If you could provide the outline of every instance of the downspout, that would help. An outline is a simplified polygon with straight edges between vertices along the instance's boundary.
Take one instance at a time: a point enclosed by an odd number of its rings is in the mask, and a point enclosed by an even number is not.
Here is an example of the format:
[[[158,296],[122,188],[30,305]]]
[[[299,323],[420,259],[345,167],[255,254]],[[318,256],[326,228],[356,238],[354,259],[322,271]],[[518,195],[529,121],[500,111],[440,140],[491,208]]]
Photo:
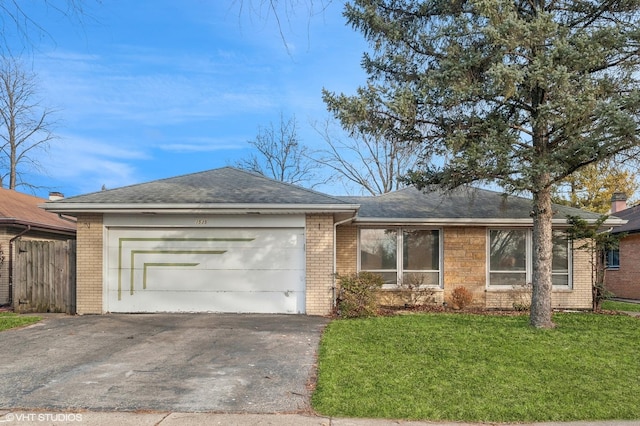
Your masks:
[[[24,225],[27,227],[23,231],[9,240],[9,278],[9,305],[13,308],[13,249],[15,240],[16,240],[27,233],[31,230],[31,225]]]
[[[338,226],[352,221],[355,219],[355,212],[354,216],[338,222],[334,223],[333,244],[333,275],[332,298],[332,308],[335,310],[337,301],[337,289],[336,285],[337,273],[337,249],[336,245],[337,239],[336,235]]]

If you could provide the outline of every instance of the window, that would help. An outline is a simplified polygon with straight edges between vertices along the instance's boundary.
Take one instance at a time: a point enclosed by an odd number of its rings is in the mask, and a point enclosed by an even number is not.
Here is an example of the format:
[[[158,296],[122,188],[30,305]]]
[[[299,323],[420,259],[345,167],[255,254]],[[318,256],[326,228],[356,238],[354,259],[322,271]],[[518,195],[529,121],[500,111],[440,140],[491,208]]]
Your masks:
[[[381,275],[387,285],[396,285],[404,283],[410,283],[414,285],[440,286],[440,232],[435,230],[408,228],[389,228],[385,229],[360,229],[360,245],[359,270],[377,273]]]
[[[527,277],[527,230],[490,230],[490,285],[501,286],[509,286],[524,285],[528,282]]]
[[[489,231],[489,286],[503,287],[521,286],[531,282],[532,268],[532,240],[531,229],[495,229]],[[570,268],[571,258],[570,243],[565,232],[556,230],[553,231],[552,284],[557,287],[570,287]]]
[[[563,286],[568,287],[570,283],[569,268],[570,247],[566,232],[560,231],[553,231],[553,246],[552,251],[553,255],[552,260],[552,282],[553,286]]]
[[[620,267],[620,253],[619,248],[615,249],[607,250],[606,255],[605,262],[606,268],[613,269],[619,269]]]
[[[393,229],[363,229],[360,233],[360,270],[378,273],[383,276],[385,283],[395,283],[397,279],[397,231]]]

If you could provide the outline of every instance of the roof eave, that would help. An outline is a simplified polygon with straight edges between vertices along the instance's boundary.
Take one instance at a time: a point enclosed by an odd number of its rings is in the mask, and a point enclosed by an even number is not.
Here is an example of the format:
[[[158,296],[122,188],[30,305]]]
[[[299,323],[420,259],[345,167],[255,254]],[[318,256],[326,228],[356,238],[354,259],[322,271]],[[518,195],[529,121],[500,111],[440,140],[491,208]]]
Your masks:
[[[358,211],[359,205],[353,204],[109,204],[87,203],[47,203],[39,206],[48,211],[65,214],[92,213],[143,214],[265,214],[320,213],[348,213]]]
[[[56,225],[52,225],[46,224],[30,221],[22,220],[14,218],[0,218],[0,225],[8,226],[12,226],[29,227],[31,231],[45,232],[63,235],[75,236],[77,232],[75,227],[67,227]]]

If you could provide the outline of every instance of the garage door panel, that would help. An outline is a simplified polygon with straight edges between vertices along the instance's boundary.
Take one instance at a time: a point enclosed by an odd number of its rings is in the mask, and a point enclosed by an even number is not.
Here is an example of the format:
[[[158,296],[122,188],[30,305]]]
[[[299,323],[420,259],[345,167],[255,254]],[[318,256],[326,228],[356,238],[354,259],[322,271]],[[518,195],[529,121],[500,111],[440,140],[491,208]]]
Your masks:
[[[258,270],[267,269],[290,269],[292,264],[299,265],[304,265],[304,252],[299,248],[240,248],[233,250],[229,250],[217,257],[210,257],[205,260],[204,267],[215,269],[215,268],[228,269],[254,269]]]
[[[185,291],[214,292],[218,291],[269,292],[304,291],[304,278],[299,271],[284,271],[262,270],[257,274],[251,271],[202,270],[183,266],[170,267],[150,265],[144,270],[134,270],[134,293],[141,290],[154,291],[168,291],[172,290]],[[130,294],[132,288],[128,287],[124,290]]]
[[[201,311],[234,312],[281,312],[295,313],[304,311],[305,275],[304,230],[296,228],[282,229],[261,228],[257,229],[108,229],[107,311],[115,312]],[[232,300],[236,300],[236,305],[229,309]],[[186,306],[188,299],[192,305]],[[175,294],[181,294],[176,300]]]
[[[293,292],[284,297],[282,293],[264,292],[259,293],[255,292],[197,292],[175,291],[147,291],[144,300],[133,298],[124,299],[119,303],[118,312],[148,312],[149,305],[155,306],[154,312],[229,312],[262,313],[299,313],[299,305],[304,302],[304,292]]]
[[[153,249],[159,249],[169,246],[177,248],[190,249],[208,248],[215,249],[221,249],[250,246],[255,248],[262,247],[270,248],[277,247],[301,247],[304,243],[304,231],[300,229],[246,229],[242,230],[232,229],[221,232],[215,232],[210,229],[194,230],[175,230],[171,231],[154,229],[144,230],[122,230],[116,229],[109,232],[109,256],[117,255],[120,248],[125,250],[131,247]]]
[[[304,253],[300,250],[278,248],[269,250],[261,248],[256,249],[244,248],[214,250],[204,249],[187,250],[170,248],[156,250],[132,249],[122,258],[119,269],[115,262],[110,269],[117,274],[117,270],[141,269],[145,263],[153,262],[157,263],[164,262],[168,264],[186,264],[197,263],[200,269],[215,270],[262,270],[267,269],[286,270],[291,269],[291,264],[302,265],[304,261]]]

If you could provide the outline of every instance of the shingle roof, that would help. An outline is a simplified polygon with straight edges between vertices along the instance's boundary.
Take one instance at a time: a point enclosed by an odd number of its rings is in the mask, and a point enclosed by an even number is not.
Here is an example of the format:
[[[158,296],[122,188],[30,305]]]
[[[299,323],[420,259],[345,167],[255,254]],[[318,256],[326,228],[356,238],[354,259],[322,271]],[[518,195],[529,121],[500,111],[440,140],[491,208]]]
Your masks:
[[[76,228],[75,223],[60,218],[57,214],[48,212],[38,207],[40,205],[46,201],[45,199],[25,194],[12,190],[0,188],[0,222],[5,224],[14,223],[27,224],[45,229],[58,230],[71,232],[75,232]]]
[[[629,221],[627,223],[618,227],[614,228],[613,233],[640,233],[640,205],[636,205],[636,206],[625,209],[615,213],[615,216],[621,219]]]
[[[354,211],[360,206],[355,221],[413,221],[461,220],[474,221],[479,219],[513,221],[530,220],[531,200],[521,197],[505,196],[497,192],[467,187],[445,192],[437,190],[421,191],[411,187],[379,196],[357,197],[331,196],[297,186],[270,179],[257,174],[229,167],[216,169],[68,198],[47,204],[45,208],[54,211],[76,212],[81,211],[111,211],[145,209],[155,210],[176,209],[183,211],[188,208],[214,210],[258,207],[268,210],[285,208],[295,210],[311,207],[334,212],[341,211]],[[568,214],[594,220],[600,215],[554,204],[555,219],[565,220]]]
[[[319,205],[340,204],[349,205],[346,201],[297,186],[270,179],[257,174],[229,167],[222,168],[113,189],[68,198],[55,202],[61,204],[93,203],[100,204],[191,204],[195,205],[216,204],[294,204]]]
[[[429,190],[421,191],[413,187],[409,187],[398,191],[373,197],[341,197],[351,202],[360,204],[358,219],[417,219],[421,218],[442,219],[530,219],[532,203],[530,199],[513,196],[506,196],[498,192],[469,187],[462,187],[446,192],[439,190]],[[588,219],[596,219],[600,215],[573,208],[554,204],[555,219],[566,219],[566,215],[576,215]]]

